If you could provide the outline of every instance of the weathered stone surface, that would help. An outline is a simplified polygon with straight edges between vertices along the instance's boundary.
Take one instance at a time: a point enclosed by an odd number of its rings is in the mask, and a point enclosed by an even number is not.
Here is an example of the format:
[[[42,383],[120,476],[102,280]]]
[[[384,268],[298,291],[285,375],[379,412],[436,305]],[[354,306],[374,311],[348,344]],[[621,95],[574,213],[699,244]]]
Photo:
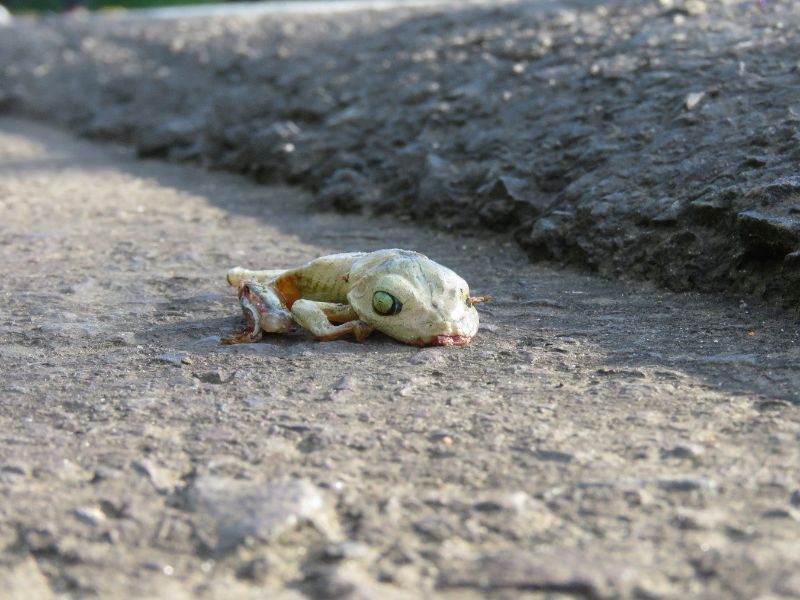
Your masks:
[[[50,118],[90,136],[131,142],[142,156],[161,156],[244,172],[260,180],[297,182],[317,193],[316,207],[347,212],[395,213],[448,229],[486,227],[513,233],[533,258],[582,265],[605,275],[648,278],[673,289],[733,290],[794,304],[800,297],[800,272],[793,254],[800,249],[797,161],[800,157],[800,83],[796,75],[800,40],[789,33],[800,25],[800,5],[787,2],[669,0],[664,2],[573,0],[332,14],[270,16],[162,21],[139,19],[51,20],[5,28],[0,44],[0,107]]]
[[[206,476],[194,480],[187,491],[188,507],[200,516],[200,528],[213,528],[213,537],[216,551],[222,553],[229,552],[249,540],[267,542],[274,541],[284,533],[304,523],[313,524],[323,535],[335,537],[338,533],[338,525],[323,494],[308,480],[243,481],[222,477]]]
[[[509,551],[486,555],[460,566],[445,570],[440,581],[441,588],[475,588],[487,590],[532,590],[565,593],[588,598],[624,597],[630,595],[632,584],[637,578],[636,568],[629,564],[624,564],[612,559],[591,556],[571,549],[558,549],[549,552],[529,553]]]
[[[152,461],[147,459],[139,459],[133,461],[131,466],[134,471],[147,478],[152,485],[158,492],[165,493],[172,492],[179,483],[177,475],[173,472],[163,466],[159,465]]]
[[[0,564],[0,588],[2,596],[8,600],[52,600],[56,597],[33,557],[29,556],[11,564]]]

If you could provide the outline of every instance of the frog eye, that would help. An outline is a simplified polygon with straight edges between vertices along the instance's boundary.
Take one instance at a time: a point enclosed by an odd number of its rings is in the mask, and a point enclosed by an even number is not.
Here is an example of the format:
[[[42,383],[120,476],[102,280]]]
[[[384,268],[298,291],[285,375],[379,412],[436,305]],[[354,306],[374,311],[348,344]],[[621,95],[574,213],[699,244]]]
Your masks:
[[[378,315],[389,316],[397,314],[402,310],[402,303],[396,298],[387,292],[377,291],[373,295],[373,301],[372,299],[373,308]]]

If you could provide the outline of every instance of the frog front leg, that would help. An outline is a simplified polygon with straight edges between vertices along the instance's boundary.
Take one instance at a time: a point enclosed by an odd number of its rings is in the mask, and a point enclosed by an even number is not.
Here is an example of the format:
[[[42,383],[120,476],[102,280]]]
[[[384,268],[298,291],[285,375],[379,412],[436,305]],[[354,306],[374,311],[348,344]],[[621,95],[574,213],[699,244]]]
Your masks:
[[[292,317],[300,325],[321,341],[331,341],[352,332],[358,342],[364,341],[372,332],[373,328],[359,320],[358,316],[351,306],[344,304],[319,302],[303,299],[299,299],[293,303],[291,310]]]

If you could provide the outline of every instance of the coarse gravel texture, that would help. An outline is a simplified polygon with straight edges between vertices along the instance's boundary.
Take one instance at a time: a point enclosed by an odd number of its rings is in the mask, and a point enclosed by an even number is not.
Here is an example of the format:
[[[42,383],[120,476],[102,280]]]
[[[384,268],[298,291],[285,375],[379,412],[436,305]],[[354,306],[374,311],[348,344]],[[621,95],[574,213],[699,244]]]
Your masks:
[[[491,228],[514,235],[531,257],[579,265],[606,276],[650,279],[673,290],[734,291],[797,307],[800,296],[800,2],[744,0],[544,1],[299,15],[286,14],[167,20],[120,17],[20,20],[0,35],[0,103],[6,110],[44,117],[96,138],[131,142],[142,156],[162,156],[250,174],[262,181],[299,183],[315,193],[315,207],[403,215],[446,229]]]
[[[796,323],[780,309],[738,298],[665,292],[641,282],[617,282],[530,265],[509,236],[451,235],[384,219],[307,212],[314,198],[293,188],[262,186],[232,175],[133,158],[125,148],[92,145],[28,122],[1,118],[0,128],[0,465],[0,595],[11,600],[66,598],[476,599],[481,598],[795,598],[800,596],[800,352]],[[302,332],[241,346],[221,346],[219,340],[243,322],[234,292],[224,284],[224,271],[236,264],[255,267],[292,266],[325,253],[387,246],[417,248],[464,275],[474,292],[495,296],[481,308],[482,330],[469,347],[416,349],[375,334],[366,341],[315,342]]]

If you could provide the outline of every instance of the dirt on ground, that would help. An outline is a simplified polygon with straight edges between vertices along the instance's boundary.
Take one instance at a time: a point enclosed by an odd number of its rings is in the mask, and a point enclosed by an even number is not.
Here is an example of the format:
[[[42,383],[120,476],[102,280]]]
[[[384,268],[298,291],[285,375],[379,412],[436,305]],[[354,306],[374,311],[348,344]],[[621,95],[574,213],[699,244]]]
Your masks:
[[[607,276],[645,278],[675,290],[733,290],[797,307],[800,302],[800,65],[800,2],[745,0],[539,0],[336,13],[308,13],[154,20],[129,16],[19,21],[0,35],[0,104],[8,110],[46,117],[91,137],[131,142],[143,156],[163,156],[246,173],[262,181],[289,181],[313,191],[317,208],[404,215],[448,229],[489,228],[513,234],[531,257],[575,264]]]
[[[616,283],[531,265],[508,237],[446,234],[389,220],[308,212],[312,197],[294,188],[261,186],[235,176],[133,158],[126,149],[88,144],[29,122],[0,118],[0,399],[0,585],[6,598],[376,598],[800,598],[800,349],[795,316],[741,298],[667,293],[640,283]],[[330,252],[394,247],[417,248],[466,277],[474,293],[491,293],[495,300],[481,307],[481,332],[469,347],[416,349],[375,334],[366,341],[315,342],[302,331],[250,345],[222,346],[219,339],[243,323],[236,298],[223,277],[230,266],[286,267]]]

